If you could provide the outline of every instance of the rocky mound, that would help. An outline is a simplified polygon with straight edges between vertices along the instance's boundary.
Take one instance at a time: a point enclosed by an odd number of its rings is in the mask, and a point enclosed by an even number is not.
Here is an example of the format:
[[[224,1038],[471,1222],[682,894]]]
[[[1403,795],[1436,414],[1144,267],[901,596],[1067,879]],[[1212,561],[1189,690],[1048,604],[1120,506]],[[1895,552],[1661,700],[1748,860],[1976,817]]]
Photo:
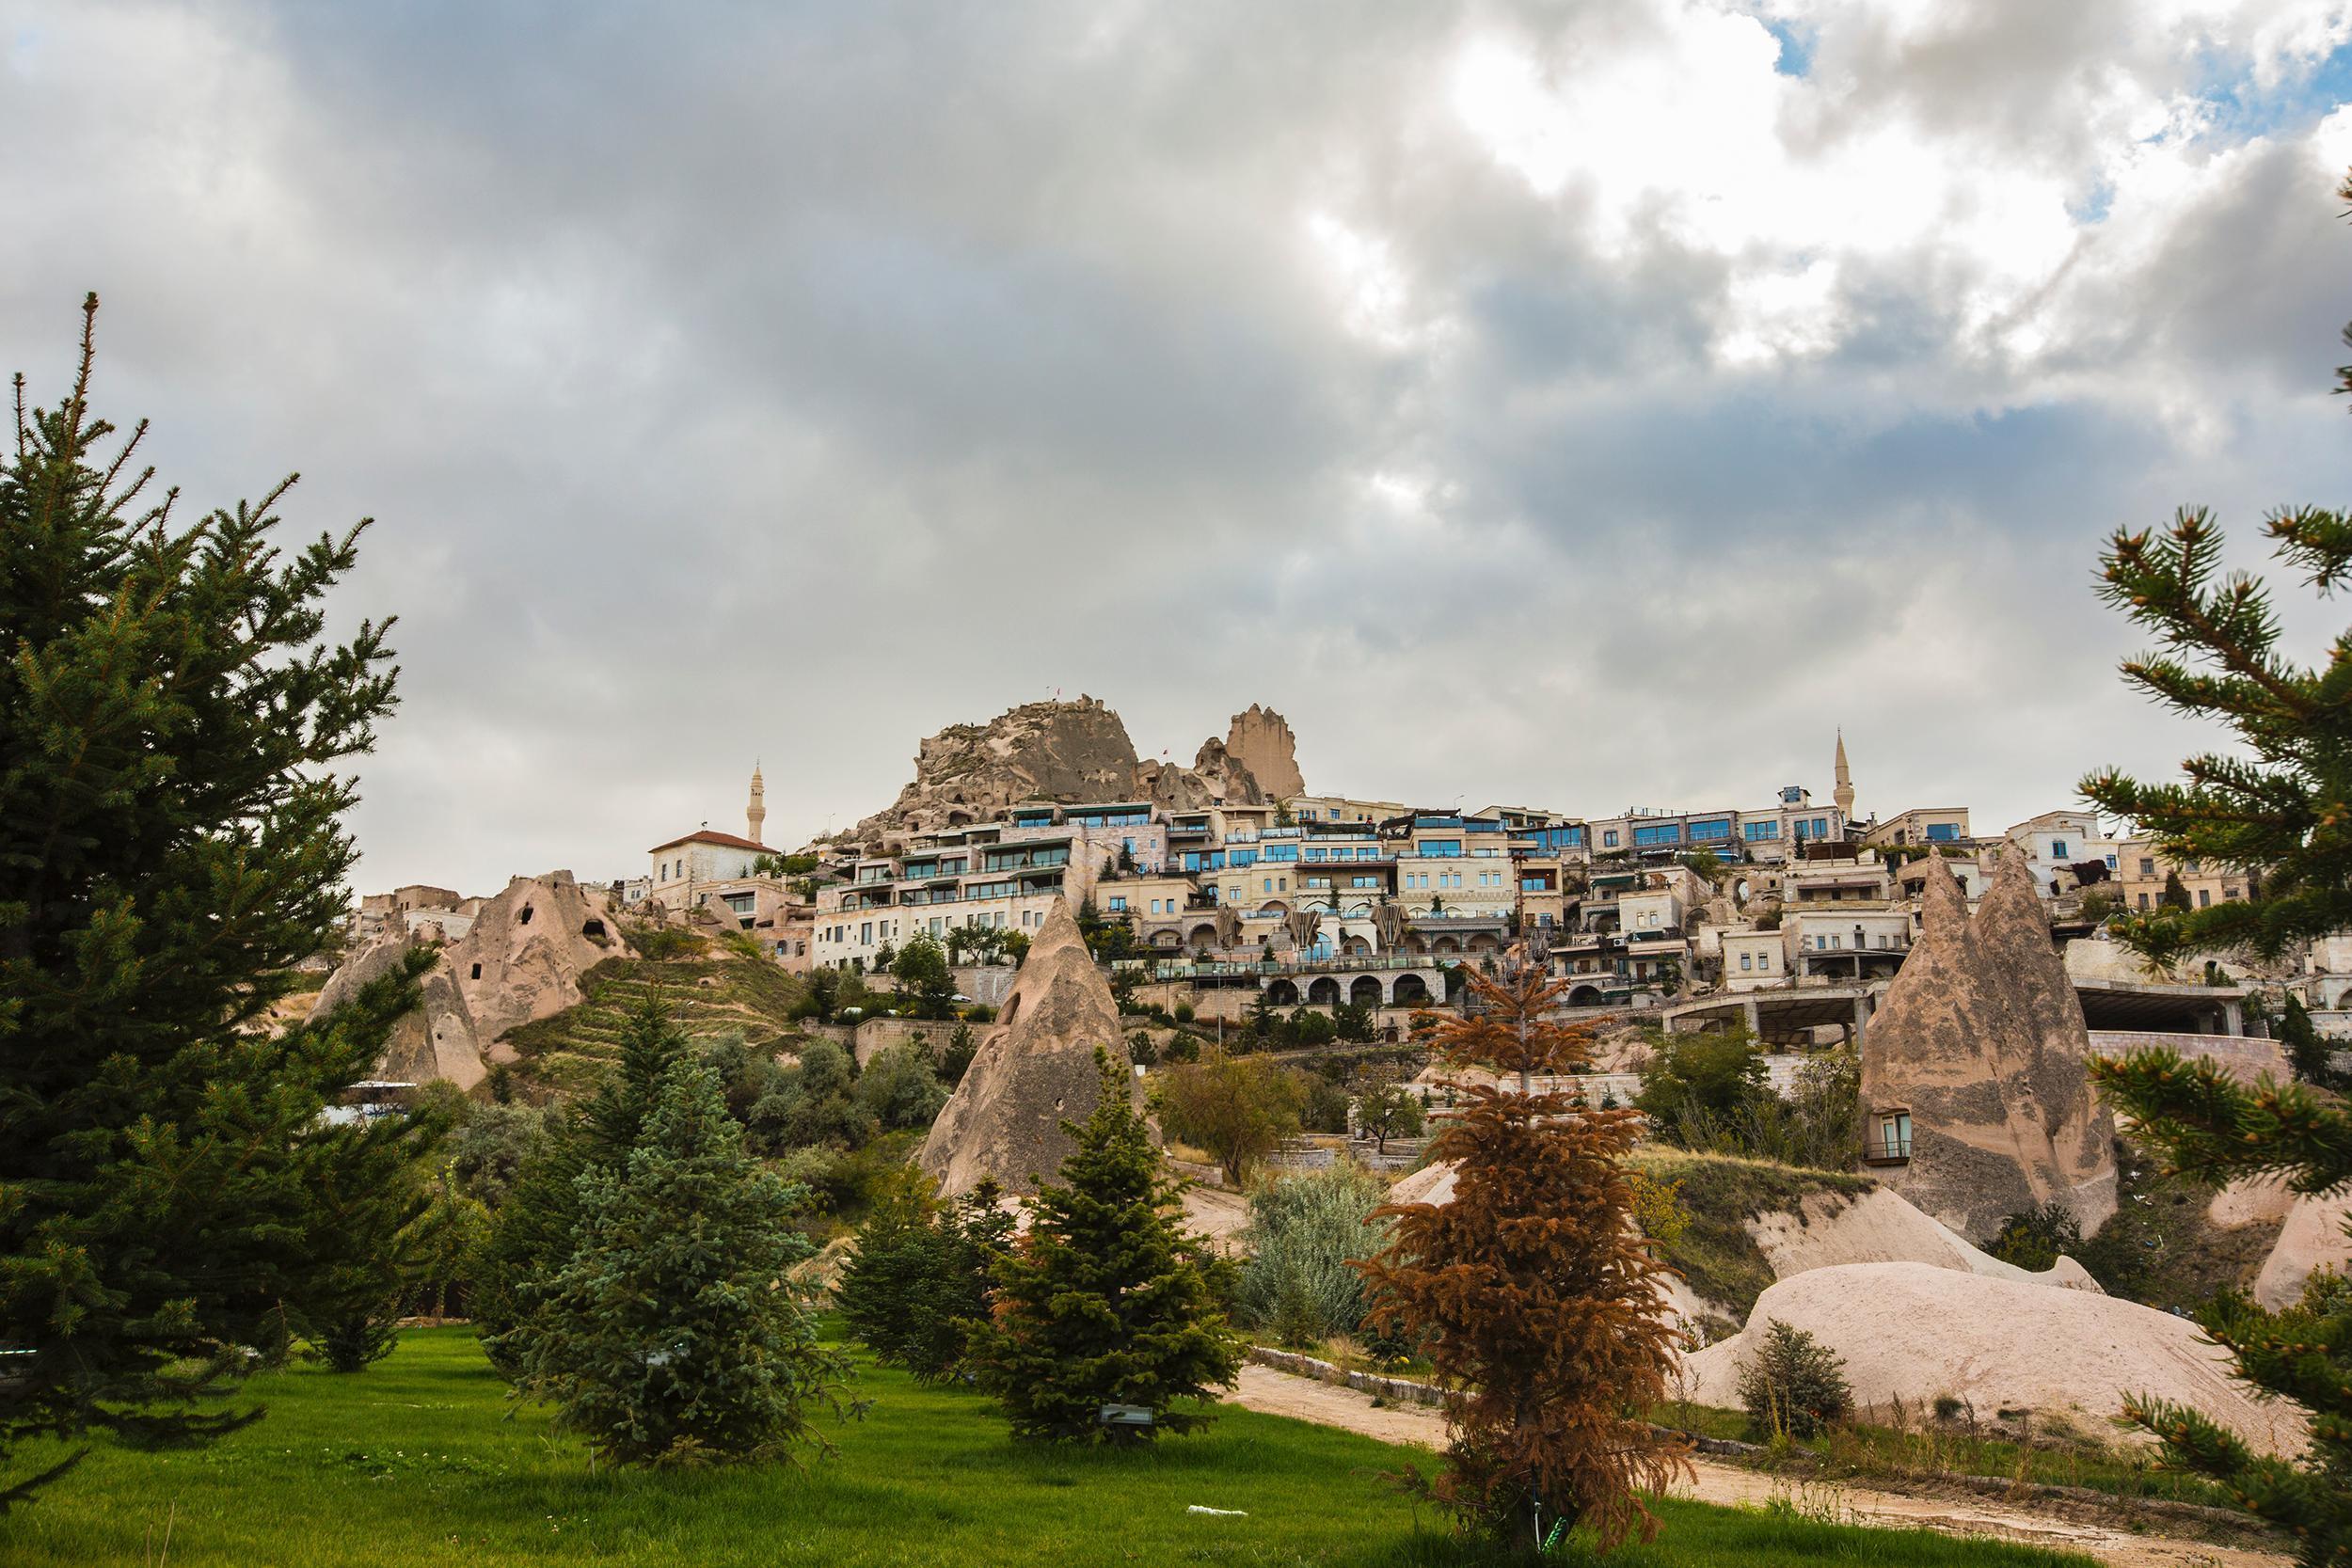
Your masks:
[[[1093,1055],[1100,1049],[1123,1074],[1131,1069],[1110,986],[1090,958],[1067,902],[1055,903],[1021,966],[1014,986],[961,1080],[926,1138],[917,1162],[936,1181],[942,1196],[958,1196],[991,1178],[1009,1194],[1031,1195],[1043,1179],[1052,1179],[1075,1144],[1060,1124],[1086,1120],[1097,1104],[1103,1082]]]
[[[2038,1274],[1994,1258],[1890,1190],[1879,1188],[1849,1200],[1823,1194],[1806,1194],[1793,1212],[1778,1212],[1749,1221],[1746,1227],[1780,1280],[1817,1269],[1867,1262],[1912,1262],[2015,1282],[2103,1293],[2096,1280],[2074,1259],[2061,1257],[2051,1270]]]
[[[2253,1296],[2263,1306],[2276,1310],[2298,1301],[2312,1273],[2323,1270],[2352,1274],[2352,1189],[2341,1189],[2332,1194],[2297,1196],[2286,1212],[2280,1232],[2253,1286]]]
[[[1856,1402],[1867,1409],[1886,1409],[1898,1399],[1915,1409],[1945,1394],[1967,1400],[1979,1413],[2024,1409],[2091,1428],[2120,1413],[2124,1392],[2142,1393],[2193,1406],[2233,1431],[2261,1452],[2292,1453],[2302,1448],[2304,1430],[2287,1406],[2256,1402],[2230,1374],[2230,1359],[2185,1319],[2104,1294],[2043,1287],[1917,1263],[1857,1263],[1809,1271],[1775,1284],[1760,1297],[1742,1333],[1688,1357],[1693,1398],[1708,1404],[1737,1407],[1739,1369],[1772,1321],[1804,1330],[1842,1358]]]
[[[628,954],[607,895],[585,895],[567,870],[516,879],[483,906],[463,936],[440,947],[437,961],[422,979],[423,1004],[397,1026],[377,1071],[384,1078],[412,1083],[442,1078],[468,1089],[484,1079],[492,1061],[516,1059],[499,1041],[507,1031],[568,1008],[583,1000],[580,977],[602,958]],[[389,970],[413,942],[405,931],[389,933],[361,950],[329,979],[311,1012],[322,1018],[347,1000],[360,986]]]
[[[1251,775],[1266,800],[1280,800],[1305,792],[1305,784],[1295,759],[1295,738],[1283,715],[1255,704],[1232,717],[1222,750]]]
[[[847,835],[850,840],[879,846],[937,829],[997,819],[1017,803],[1041,801],[1063,803],[1150,800],[1169,810],[1189,811],[1221,803],[1253,804],[1300,791],[1290,729],[1279,714],[1256,706],[1234,718],[1229,738],[1204,741],[1191,768],[1139,759],[1122,720],[1101,701],[1084,694],[1074,702],[1049,701],[1018,705],[984,724],[953,725],[920,742],[914,779],[891,806],[860,821]],[[1274,770],[1274,783],[1257,773],[1260,763]]]
[[[1938,856],[1929,861],[1923,895],[1923,931],[1865,1033],[1862,1053],[1864,1108],[1874,1128],[1880,1114],[1907,1109],[1911,1118],[1910,1159],[1876,1173],[1927,1212],[1970,1238],[1989,1238],[2010,1214],[2058,1200],[2091,1233],[2113,1213],[2117,1203],[2112,1116],[2092,1097],[2087,1074],[2089,1041],[2079,1005],[2049,937],[2046,918],[2021,857],[2004,854],[1973,921],[1960,888]]]

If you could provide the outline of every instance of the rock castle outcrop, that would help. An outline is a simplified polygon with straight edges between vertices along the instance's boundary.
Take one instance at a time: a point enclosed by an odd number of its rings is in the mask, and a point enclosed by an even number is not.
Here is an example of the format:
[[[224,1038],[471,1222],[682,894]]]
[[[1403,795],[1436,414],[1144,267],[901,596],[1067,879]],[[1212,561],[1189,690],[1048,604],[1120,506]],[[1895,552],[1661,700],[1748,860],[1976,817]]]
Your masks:
[[[582,1002],[580,976],[602,958],[630,954],[607,895],[581,890],[568,870],[514,879],[502,893],[484,903],[462,936],[440,944],[437,959],[421,980],[422,1003],[397,1023],[377,1071],[380,1077],[404,1083],[445,1079],[469,1089],[498,1062],[516,1059],[499,1041],[504,1032]],[[439,940],[440,931],[426,920],[414,930],[396,929],[361,947],[326,981],[310,1016],[326,1017],[370,981],[389,971],[413,945]]]
[[[1862,1053],[1862,1095],[1871,1138],[1887,1113],[1910,1113],[1910,1161],[1874,1172],[1914,1204],[1974,1241],[1988,1240],[2010,1214],[2058,1201],[2091,1233],[2117,1207],[2112,1116],[2093,1096],[2088,1077],[2089,1039],[2079,1005],[2050,937],[2045,914],[2021,858],[2004,854],[1973,921],[1961,889],[1938,856],[1931,861],[1923,898],[1923,931],[1865,1032]]]
[[[1252,776],[1267,800],[1280,800],[1305,792],[1305,784],[1295,759],[1295,738],[1283,715],[1255,704],[1232,717],[1222,750]]]
[[[1052,1180],[1075,1145],[1060,1123],[1084,1121],[1097,1106],[1104,1083],[1093,1054],[1103,1049],[1123,1077],[1130,1069],[1117,1007],[1107,982],[1092,960],[1067,903],[1056,902],[1022,964],[1015,984],[962,1078],[926,1137],[918,1161],[945,1196],[960,1196],[989,1178],[1012,1196],[1033,1195],[1041,1180]]]
[[[1146,800],[1176,812],[1229,803],[1255,804],[1300,791],[1290,727],[1279,713],[1255,705],[1234,718],[1228,738],[1205,740],[1189,768],[1170,762],[1140,760],[1120,717],[1098,699],[1084,694],[1073,702],[1041,702],[1018,705],[984,724],[955,724],[920,742],[913,778],[891,806],[860,821],[845,837],[878,847],[935,830],[999,819],[1014,805],[1040,801],[1062,803]],[[1272,783],[1256,771],[1260,763],[1275,770]]]

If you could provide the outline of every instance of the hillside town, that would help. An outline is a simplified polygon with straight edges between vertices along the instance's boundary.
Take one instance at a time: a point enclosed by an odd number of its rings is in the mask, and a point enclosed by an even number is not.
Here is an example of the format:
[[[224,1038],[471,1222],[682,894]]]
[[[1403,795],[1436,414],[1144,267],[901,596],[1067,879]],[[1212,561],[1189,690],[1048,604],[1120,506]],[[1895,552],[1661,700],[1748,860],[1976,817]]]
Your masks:
[[[18,0],[5,33],[15,445],[0,454],[0,1568],[701,1568],[1250,1564],[1284,1568],[2352,1568],[2352,574],[2343,243],[2352,210],[2352,0],[1973,6],[1944,0],[1692,0],[1286,7],[359,7]]]

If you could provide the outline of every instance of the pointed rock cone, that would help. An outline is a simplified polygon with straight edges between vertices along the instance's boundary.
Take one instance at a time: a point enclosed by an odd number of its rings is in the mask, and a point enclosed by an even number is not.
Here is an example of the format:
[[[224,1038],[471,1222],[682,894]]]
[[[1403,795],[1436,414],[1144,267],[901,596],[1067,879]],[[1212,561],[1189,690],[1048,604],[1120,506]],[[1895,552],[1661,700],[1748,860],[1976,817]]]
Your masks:
[[[1060,1123],[1083,1121],[1094,1112],[1103,1085],[1093,1054],[1100,1048],[1123,1070],[1130,1068],[1118,1010],[1107,982],[1093,961],[1066,901],[1057,901],[1025,957],[1010,992],[959,1085],[928,1134],[917,1163],[936,1182],[943,1197],[967,1194],[983,1179],[993,1179],[1009,1194],[1026,1196],[1055,1175],[1075,1144]]]
[[[2087,1071],[2090,1049],[2078,994],[2050,937],[2047,915],[2022,853],[2003,852],[1976,918],[1976,942],[1993,973],[2008,985],[2016,1028],[2002,1043],[2001,1069],[2005,1099],[2024,1143],[2047,1164],[2036,1182],[2049,1186],[2043,1199],[2066,1204],[2088,1236],[2113,1214],[2117,1206],[2113,1114],[2093,1095]],[[2023,1136],[2028,1125],[2039,1130],[2044,1148]]]
[[[1880,1154],[1883,1118],[1900,1111],[1912,1118],[1909,1163],[1879,1167],[1875,1173],[1918,1207],[1976,1242],[1989,1240],[2008,1216],[2057,1198],[2076,1205],[2087,1229],[2113,1212],[2111,1125],[2091,1108],[2079,1006],[2054,952],[2030,881],[1988,898],[1972,922],[1962,891],[1939,855],[1931,859],[1923,898],[1923,932],[1865,1032],[1861,1075],[1867,1152]],[[2080,1046],[2065,1045],[2070,1027]]]

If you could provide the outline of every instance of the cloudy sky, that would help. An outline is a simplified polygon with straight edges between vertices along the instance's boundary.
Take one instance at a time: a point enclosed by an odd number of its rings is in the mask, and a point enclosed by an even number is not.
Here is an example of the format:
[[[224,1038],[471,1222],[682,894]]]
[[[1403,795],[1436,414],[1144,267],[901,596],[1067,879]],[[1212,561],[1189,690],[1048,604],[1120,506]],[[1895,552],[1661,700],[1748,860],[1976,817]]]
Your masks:
[[[1146,754],[1190,752],[1253,700],[1291,717],[1311,787],[1438,802],[1512,800],[1583,812],[1758,801],[1788,781],[1826,792],[1833,730],[1844,726],[1866,811],[1964,802],[1984,829],[2063,803],[2094,764],[2168,769],[2193,738],[2113,675],[2138,640],[2090,591],[2105,533],[2205,503],[2232,521],[2248,563],[2266,508],[2346,499],[2352,425],[2328,389],[2352,301],[2352,233],[2331,191],[2352,150],[2352,8],[2327,0],[1586,0],[1586,4],[540,5],[0,2],[2,343],[45,400],[65,379],[82,291],[102,292],[101,410],[155,420],[150,457],[196,501],[220,503],[301,470],[286,516],[299,533],[377,519],[342,613],[399,615],[404,705],[364,769],[361,881],[493,888],[515,871],[642,872],[647,846],[702,821],[739,829],[744,774],[765,760],[772,839],[796,842],[887,801],[923,734],[1060,690],[1111,702]],[[2293,624],[2312,647],[2346,615],[2297,593]]]

